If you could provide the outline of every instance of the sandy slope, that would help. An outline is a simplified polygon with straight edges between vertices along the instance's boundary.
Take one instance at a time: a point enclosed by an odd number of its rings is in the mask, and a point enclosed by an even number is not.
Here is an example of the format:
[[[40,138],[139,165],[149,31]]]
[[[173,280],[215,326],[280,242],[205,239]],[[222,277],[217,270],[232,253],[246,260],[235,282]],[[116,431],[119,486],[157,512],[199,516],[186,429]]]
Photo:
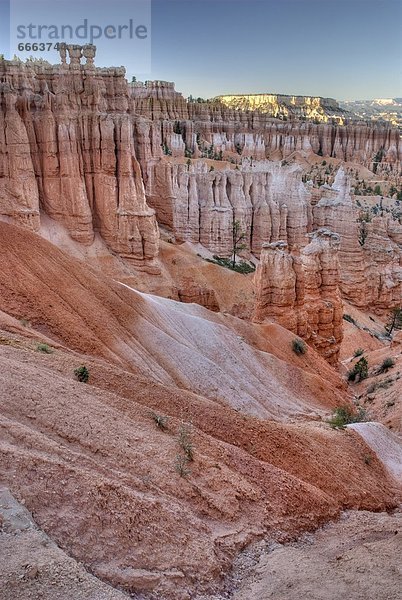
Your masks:
[[[161,383],[178,386],[214,399],[218,399],[251,414],[279,418],[334,405],[342,400],[342,396],[330,381],[326,382],[321,379],[251,346],[226,325],[224,316],[216,315],[197,305],[189,305],[137,292],[119,283],[101,276],[80,261],[71,258],[40,237],[4,223],[0,223],[0,283],[2,290],[0,298],[0,310],[17,317],[27,319],[38,329],[53,339],[78,351],[103,357],[135,372],[144,374]],[[290,344],[289,333],[282,329],[285,343]]]
[[[74,598],[81,600],[123,600],[129,598],[125,594],[108,586],[90,574],[79,564],[57,547],[55,543],[38,528],[26,508],[19,504],[6,489],[0,487],[0,561],[1,565],[0,578],[1,600],[70,600]]]
[[[311,600],[400,600],[401,596],[402,573],[400,559],[402,544],[402,512],[397,512],[391,515],[385,513],[349,512],[342,516],[339,522],[329,525],[313,536],[306,536],[299,541],[289,545],[273,545],[270,552],[264,552],[256,566],[246,578],[241,582],[239,591],[233,595],[233,600],[266,600],[270,599],[297,600],[304,598]]]
[[[112,583],[134,590],[157,590],[161,598],[184,598],[196,587],[207,587],[227,570],[234,555],[249,542],[268,532],[275,537],[284,538],[306,528],[311,528],[336,515],[341,508],[361,507],[373,510],[395,505],[395,488],[376,456],[367,465],[364,458],[370,450],[355,431],[336,432],[321,424],[286,425],[243,415],[227,406],[123,371],[116,366],[58,349],[51,355],[38,353],[34,342],[3,332],[0,347],[0,388],[1,410],[0,477],[33,514],[40,526],[69,553],[85,563],[94,573]],[[178,441],[183,421],[189,430],[195,460],[187,466],[191,472],[185,479],[176,472],[177,458],[184,453]],[[84,360],[90,369],[92,386],[75,382],[71,371]],[[159,431],[150,415],[150,410],[170,416],[167,432]]]
[[[214,314],[198,306],[182,304],[137,292],[102,275],[33,234],[0,222],[0,479],[32,513],[39,526],[67,551],[102,578],[129,591],[154,592],[157,598],[184,600],[221,582],[235,555],[250,542],[267,535],[283,540],[334,517],[344,508],[382,509],[397,505],[397,487],[381,461],[355,430],[334,431],[318,418],[338,402],[348,401],[342,382],[311,349],[301,359],[290,352],[292,335],[276,326],[248,326],[234,317]],[[177,462],[183,459],[183,426],[195,456],[180,475]],[[72,372],[82,363],[90,369],[90,384],[77,383]],[[167,432],[158,429],[150,411],[169,417]],[[38,341],[52,345],[52,354],[37,351]]]

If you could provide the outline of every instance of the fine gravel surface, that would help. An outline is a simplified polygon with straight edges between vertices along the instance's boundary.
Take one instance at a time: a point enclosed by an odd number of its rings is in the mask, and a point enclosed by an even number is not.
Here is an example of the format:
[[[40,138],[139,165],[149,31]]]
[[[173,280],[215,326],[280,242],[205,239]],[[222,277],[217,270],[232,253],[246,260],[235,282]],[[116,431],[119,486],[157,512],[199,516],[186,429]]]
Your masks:
[[[288,544],[275,544],[265,550],[253,568],[246,573],[242,572],[242,562],[247,563],[247,556],[240,558],[237,567],[238,572],[236,585],[237,591],[228,596],[234,600],[301,600],[401,600],[402,596],[402,511],[397,511],[391,514],[352,511],[348,511],[336,522],[326,526],[313,535],[307,533],[296,542]]]

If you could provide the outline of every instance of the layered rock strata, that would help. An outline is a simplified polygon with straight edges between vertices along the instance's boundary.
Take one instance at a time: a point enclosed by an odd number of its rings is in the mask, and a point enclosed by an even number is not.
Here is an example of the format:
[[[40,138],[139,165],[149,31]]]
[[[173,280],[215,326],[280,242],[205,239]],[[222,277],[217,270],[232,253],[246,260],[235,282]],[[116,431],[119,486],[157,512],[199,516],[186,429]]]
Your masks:
[[[111,249],[125,257],[136,259],[138,266],[151,265],[157,254],[159,234],[154,211],[147,205],[140,167],[136,157],[134,141],[134,121],[129,112],[129,97],[124,68],[98,69],[93,66],[94,49],[90,46],[84,47],[72,46],[67,48],[71,63],[54,66],[42,61],[0,61],[0,137],[0,213],[15,222],[22,223],[37,231],[40,226],[40,210],[44,210],[50,217],[63,223],[74,240],[87,245],[92,243],[95,231],[99,231]],[[82,54],[88,61],[81,65]]]
[[[206,161],[193,161],[189,164],[165,161],[153,161],[148,164],[146,192],[149,204],[156,210],[158,221],[172,229],[178,241],[188,241],[202,244],[214,253],[228,258],[233,252],[232,227],[235,220],[240,221],[240,229],[246,234],[244,241],[249,251],[259,257],[263,243],[285,240],[291,247],[296,244],[303,245],[307,243],[306,233],[312,230],[312,216],[309,193],[301,181],[301,169],[295,165],[283,167],[278,163],[263,161],[257,163],[245,160],[240,171],[229,164],[221,170],[211,170]]]
[[[341,237],[326,229],[320,229],[310,234],[310,242],[301,250],[290,251],[286,243],[282,241],[264,244],[255,276],[255,285],[256,303],[254,317],[255,322],[262,322],[266,319],[275,321],[302,337],[313,346],[332,364],[336,364],[338,360],[340,344],[342,340],[342,303],[339,285],[339,272],[338,251]]]
[[[370,308],[379,312],[387,311],[392,306],[400,305],[402,297],[402,227],[399,222],[389,216],[375,217],[370,221],[366,221],[366,217],[351,198],[349,181],[344,171],[340,169],[331,188],[324,186],[320,190],[321,198],[313,208],[314,228],[326,227],[339,234],[340,238],[339,260],[340,264],[340,285],[343,296],[355,305],[364,309]]]
[[[180,151],[196,158],[204,151],[212,146],[213,152],[241,156],[251,156],[255,159],[272,158],[285,159],[296,151],[309,152],[338,159],[357,162],[378,173],[400,175],[402,160],[402,143],[399,131],[388,124],[377,124],[352,121],[342,126],[335,123],[304,121],[296,117],[315,118],[328,112],[337,112],[336,103],[330,99],[304,98],[270,95],[261,95],[272,100],[271,105],[276,107],[274,113],[243,102],[226,102],[225,97],[203,102],[187,101],[174,88],[174,83],[157,81],[130,84],[130,96],[133,109],[137,114],[157,122],[162,143],[170,151],[178,153],[179,135],[184,143]],[[272,114],[277,114],[289,120],[272,118]],[[280,107],[285,107],[289,114],[289,119]],[[246,95],[233,98],[247,98]]]

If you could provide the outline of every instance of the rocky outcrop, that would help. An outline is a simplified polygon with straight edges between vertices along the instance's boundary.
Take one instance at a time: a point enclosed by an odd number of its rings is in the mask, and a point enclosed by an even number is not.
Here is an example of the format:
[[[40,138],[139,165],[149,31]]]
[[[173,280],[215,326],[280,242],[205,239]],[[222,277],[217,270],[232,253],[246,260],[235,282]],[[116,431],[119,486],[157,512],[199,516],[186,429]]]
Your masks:
[[[220,308],[216,296],[214,289],[200,286],[189,280],[188,282],[183,282],[181,287],[178,290],[178,297],[181,302],[198,304],[214,312],[219,312]]]
[[[147,205],[140,167],[136,157],[134,142],[135,121],[128,112],[129,96],[124,68],[98,69],[93,66],[94,47],[69,46],[62,49],[62,64],[54,67],[43,61],[0,61],[0,88],[1,96],[0,113],[2,141],[0,159],[0,214],[18,223],[23,223],[37,231],[40,225],[39,209],[43,210],[52,218],[63,223],[73,239],[88,246],[92,243],[95,231],[99,231],[111,249],[125,257],[135,259],[138,266],[154,267],[153,262],[158,250],[158,228],[153,210]],[[65,61],[66,50],[70,56],[70,64]],[[82,54],[88,61],[81,65]]]
[[[303,245],[307,242],[306,233],[312,230],[312,217],[309,193],[301,180],[301,170],[296,166],[285,166],[267,161],[255,162],[244,160],[240,170],[227,163],[221,169],[211,170],[206,161],[193,161],[189,164],[161,160],[148,163],[146,194],[148,202],[156,211],[158,221],[172,229],[178,241],[199,242],[214,253],[228,258],[233,252],[232,229],[234,220],[239,220],[241,230],[246,233],[245,244],[248,250],[259,257],[263,243],[284,240],[292,247],[296,244]]]
[[[255,276],[255,285],[256,303],[254,317],[255,322],[262,322],[266,319],[273,320],[302,337],[313,346],[332,364],[336,364],[338,360],[340,344],[342,340],[342,303],[339,285],[339,275],[338,250],[341,237],[326,229],[320,229],[310,234],[310,242],[299,252],[296,248],[292,253],[285,242],[281,241],[264,245]]]
[[[131,104],[135,113],[156,121],[159,125],[160,143],[177,153],[180,145],[183,157],[186,152],[194,158],[212,146],[213,152],[218,153],[222,151],[232,158],[243,157],[285,159],[296,151],[309,152],[324,156],[333,157],[346,161],[355,161],[380,174],[399,174],[401,170],[402,144],[399,131],[388,124],[368,123],[350,120],[344,125],[328,122],[328,116],[337,118],[342,114],[336,101],[332,99],[269,95],[219,97],[210,101],[186,101],[170,82],[157,82],[135,83],[130,85]],[[175,135],[181,135],[183,146],[177,138],[171,139],[172,127],[176,129]],[[272,116],[278,115],[287,121]]]
[[[378,216],[367,222],[366,217],[351,198],[349,181],[344,171],[340,169],[331,188],[324,186],[320,190],[321,198],[313,208],[314,228],[326,227],[340,235],[339,261],[340,265],[340,285],[343,297],[361,308],[369,308],[381,312],[399,304],[402,297],[402,268],[401,225],[389,216],[382,217]]]
[[[342,109],[334,99],[330,98],[268,94],[253,94],[249,95],[230,95],[218,96],[214,100],[220,102],[225,106],[232,109],[246,111],[257,111],[268,114],[274,117],[280,116],[285,117],[294,116],[299,118],[303,117],[311,119],[316,119],[322,122],[326,122],[332,118],[337,118],[341,120],[348,112]]]

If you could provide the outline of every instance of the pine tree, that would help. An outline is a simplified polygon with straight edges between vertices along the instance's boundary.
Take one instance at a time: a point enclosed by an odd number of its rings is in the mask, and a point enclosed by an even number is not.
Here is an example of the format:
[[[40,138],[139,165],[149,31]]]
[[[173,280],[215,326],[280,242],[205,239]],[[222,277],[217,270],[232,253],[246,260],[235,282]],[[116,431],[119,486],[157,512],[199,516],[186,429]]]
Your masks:
[[[389,336],[391,335],[394,329],[402,329],[402,307],[396,307],[391,310],[389,314],[387,323],[385,328]]]

